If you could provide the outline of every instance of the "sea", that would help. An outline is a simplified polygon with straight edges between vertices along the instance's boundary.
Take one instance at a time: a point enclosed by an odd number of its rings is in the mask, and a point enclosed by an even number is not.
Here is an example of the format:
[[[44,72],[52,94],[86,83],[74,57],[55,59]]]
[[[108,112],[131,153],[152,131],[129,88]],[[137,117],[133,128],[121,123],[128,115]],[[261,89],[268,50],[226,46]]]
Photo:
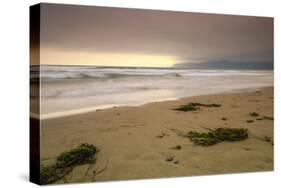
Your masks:
[[[253,90],[260,87],[273,86],[273,70],[201,70],[162,68],[141,68],[119,67],[105,67],[83,66],[41,65],[40,67],[36,66],[31,66],[31,81],[39,79],[41,83],[40,94],[40,113],[42,119],[51,118],[70,115],[92,111],[99,109],[111,108],[117,106],[137,106],[152,102],[179,99],[185,97],[218,93],[239,91],[244,89],[249,90]],[[37,73],[40,68],[40,74]]]

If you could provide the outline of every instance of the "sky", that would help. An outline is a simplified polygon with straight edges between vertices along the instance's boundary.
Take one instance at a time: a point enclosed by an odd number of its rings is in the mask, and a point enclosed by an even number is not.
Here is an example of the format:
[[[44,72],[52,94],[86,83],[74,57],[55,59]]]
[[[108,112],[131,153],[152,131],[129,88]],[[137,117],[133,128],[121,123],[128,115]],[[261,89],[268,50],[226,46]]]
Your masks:
[[[116,8],[88,6],[49,4],[41,4],[40,52],[40,60],[41,64],[61,65],[82,65],[105,66],[153,67],[181,67],[202,68],[231,67],[237,68],[250,67],[252,70],[258,67],[273,68],[273,18],[195,13],[168,11]]]

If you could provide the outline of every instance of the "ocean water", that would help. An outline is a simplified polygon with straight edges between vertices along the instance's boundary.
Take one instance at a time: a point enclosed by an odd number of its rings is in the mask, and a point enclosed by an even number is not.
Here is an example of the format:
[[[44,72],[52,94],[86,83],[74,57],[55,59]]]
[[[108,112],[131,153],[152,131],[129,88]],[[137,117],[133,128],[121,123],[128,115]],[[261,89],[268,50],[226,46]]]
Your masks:
[[[225,70],[198,70],[176,69],[136,68],[108,68],[80,66],[54,66],[40,65],[41,95],[41,118],[49,118],[86,112],[98,109],[109,108],[115,106],[136,106],[151,102],[177,99],[190,96],[200,95],[233,91],[241,89],[253,89],[258,87],[273,86],[273,71]],[[39,79],[37,74],[32,74],[32,71],[36,73],[36,68],[31,69],[31,80]]]

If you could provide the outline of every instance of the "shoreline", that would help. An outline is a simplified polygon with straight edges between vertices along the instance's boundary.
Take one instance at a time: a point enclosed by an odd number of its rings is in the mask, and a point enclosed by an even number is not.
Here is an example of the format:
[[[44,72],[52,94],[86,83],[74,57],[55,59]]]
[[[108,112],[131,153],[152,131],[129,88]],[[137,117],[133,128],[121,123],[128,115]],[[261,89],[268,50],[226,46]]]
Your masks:
[[[77,146],[82,143],[94,144],[99,150],[96,156],[97,160],[95,166],[82,165],[75,168],[69,177],[55,183],[64,183],[98,181],[128,180],[137,179],[172,177],[234,173],[272,171],[274,162],[273,105],[273,87],[266,87],[251,91],[246,91],[238,93],[219,94],[189,97],[177,100],[151,103],[135,107],[119,107],[64,117],[41,120],[41,165],[51,164],[59,154]],[[250,135],[246,140],[234,142],[223,142],[207,147],[194,145],[188,138],[180,136],[181,132],[195,131],[206,132],[206,128],[214,130],[221,127],[247,129]],[[209,107],[202,107],[198,110],[189,112],[173,111],[176,107],[192,102],[206,104],[220,104],[221,106],[215,108]],[[253,112],[257,112],[257,116],[249,115]],[[181,149],[173,149],[178,145]],[[94,172],[102,172],[95,175]]]
[[[234,93],[238,93],[255,91],[260,89],[274,87],[272,86],[260,86],[262,87],[244,88],[238,89],[234,89],[226,91],[211,92],[206,94],[192,95],[184,97],[167,99],[160,100],[143,103],[132,105],[124,105],[103,105],[94,107],[90,107],[70,110],[58,112],[54,112],[43,114],[39,114],[41,115],[30,112],[32,118],[34,118],[42,120],[60,118],[79,115],[86,113],[90,113],[96,111],[105,110],[113,108],[128,107],[137,107],[153,103],[156,103],[170,101],[175,101],[188,98],[191,97],[196,97],[212,95],[229,94]]]

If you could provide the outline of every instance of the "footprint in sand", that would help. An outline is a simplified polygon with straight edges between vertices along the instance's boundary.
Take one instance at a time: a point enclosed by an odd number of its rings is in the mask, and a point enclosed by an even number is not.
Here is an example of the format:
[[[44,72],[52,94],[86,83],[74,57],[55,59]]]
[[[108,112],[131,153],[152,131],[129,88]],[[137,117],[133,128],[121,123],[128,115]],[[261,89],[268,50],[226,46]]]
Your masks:
[[[116,127],[118,128],[114,127],[107,127],[103,128],[99,128],[98,130],[102,132],[107,132],[116,131],[120,128]]]
[[[159,159],[159,156],[158,155],[148,154],[146,155],[145,155],[142,157],[141,158],[142,161],[150,161]]]
[[[141,154],[132,152],[130,153],[125,154],[124,158],[126,159],[124,160],[135,160],[140,158],[141,156]]]

